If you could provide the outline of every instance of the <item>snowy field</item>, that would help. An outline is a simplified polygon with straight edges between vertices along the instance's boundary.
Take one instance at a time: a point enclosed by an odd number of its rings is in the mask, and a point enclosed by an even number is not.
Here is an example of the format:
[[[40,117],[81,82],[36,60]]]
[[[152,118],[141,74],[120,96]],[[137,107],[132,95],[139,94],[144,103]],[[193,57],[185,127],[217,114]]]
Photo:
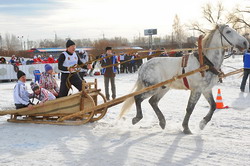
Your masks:
[[[56,166],[133,166],[176,166],[181,165],[217,166],[221,165],[226,166],[250,166],[250,95],[247,84],[245,93],[241,93],[239,89],[242,77],[238,74],[224,79],[224,83],[216,85],[213,89],[214,97],[216,97],[217,89],[221,89],[224,105],[231,107],[228,109],[220,110],[216,110],[212,119],[208,124],[203,131],[199,131],[199,122],[207,113],[209,109],[208,104],[202,96],[198,102],[190,120],[190,128],[193,133],[192,135],[183,135],[181,123],[182,124],[189,95],[189,91],[174,90],[170,90],[158,104],[166,118],[166,127],[163,131],[158,124],[157,117],[147,101],[143,101],[143,108],[144,118],[137,124],[133,126],[131,123],[132,119],[135,115],[135,106],[133,106],[130,112],[121,120],[117,120],[122,104],[113,107],[109,109],[105,117],[100,121],[80,126],[68,126],[33,124],[22,124],[10,123],[6,121],[10,116],[0,116],[0,166],[18,166],[22,165],[27,166],[47,166],[51,165]],[[134,83],[137,78],[137,73],[133,74],[121,74],[116,76],[117,96],[118,97],[128,94]],[[0,110],[13,108],[13,90],[15,83],[0,83]],[[226,73],[233,70],[231,67],[238,68],[242,68],[242,56],[236,56],[234,59],[230,58],[224,61],[223,70]],[[103,76],[98,76],[99,86],[104,93]],[[95,77],[86,77],[86,81],[93,81]],[[26,84],[30,91],[29,80]]]

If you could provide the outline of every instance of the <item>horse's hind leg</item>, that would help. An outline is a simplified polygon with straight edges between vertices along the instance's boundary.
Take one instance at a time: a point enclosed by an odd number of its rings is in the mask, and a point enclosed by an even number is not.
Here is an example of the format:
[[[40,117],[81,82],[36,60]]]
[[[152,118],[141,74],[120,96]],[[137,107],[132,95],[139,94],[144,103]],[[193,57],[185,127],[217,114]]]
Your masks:
[[[143,98],[144,95],[140,94],[141,95],[137,95],[133,98],[135,99],[136,111],[137,111],[136,114],[136,118],[135,116],[132,120],[132,123],[133,125],[137,123],[143,118],[141,105],[142,101],[146,98]]]
[[[210,105],[210,109],[208,113],[203,119],[200,123],[200,129],[203,130],[206,125],[211,119],[216,108],[216,104],[213,97],[212,92],[212,90],[208,92],[204,92],[203,94],[206,99]]]
[[[166,93],[169,89],[165,89],[167,90],[163,90],[159,93],[151,97],[149,100],[150,105],[151,105],[155,112],[159,120],[159,124],[163,130],[165,128],[166,122],[165,118],[158,106],[158,104],[160,100]]]
[[[186,134],[191,134],[191,132],[188,125],[189,120],[192,113],[196,104],[198,101],[201,95],[201,92],[193,91],[191,91],[191,92],[188,103],[186,110],[186,114],[183,121],[182,125],[184,129],[183,132]]]

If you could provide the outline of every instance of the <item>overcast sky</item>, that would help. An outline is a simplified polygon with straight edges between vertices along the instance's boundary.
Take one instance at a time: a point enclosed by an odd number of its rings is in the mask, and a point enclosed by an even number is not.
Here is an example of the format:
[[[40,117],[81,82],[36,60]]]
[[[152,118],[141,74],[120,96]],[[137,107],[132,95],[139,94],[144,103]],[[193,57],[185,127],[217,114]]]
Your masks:
[[[154,28],[158,29],[158,35],[163,36],[171,33],[173,21],[176,14],[179,16],[181,23],[187,23],[194,20],[199,20],[202,16],[201,11],[201,7],[208,2],[215,4],[217,4],[217,0],[144,0],[0,0],[0,34],[4,37],[4,33],[10,33],[19,36],[24,36],[24,39],[35,40],[48,38],[49,39],[54,39],[55,33],[61,38],[65,38],[69,37],[73,39],[86,38],[95,39],[102,38],[103,34],[108,38],[119,36],[125,37],[131,39],[135,36],[144,35],[144,29]],[[250,0],[220,0],[228,10],[238,5],[243,6],[250,6]]]

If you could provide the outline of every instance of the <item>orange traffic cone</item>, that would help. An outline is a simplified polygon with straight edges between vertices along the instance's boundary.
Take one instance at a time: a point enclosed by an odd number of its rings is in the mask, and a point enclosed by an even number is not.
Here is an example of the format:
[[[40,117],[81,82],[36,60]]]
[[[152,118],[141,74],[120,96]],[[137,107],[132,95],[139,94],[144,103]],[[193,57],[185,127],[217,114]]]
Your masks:
[[[216,109],[221,109],[230,108],[228,106],[224,106],[222,99],[221,92],[221,91],[219,88],[218,91],[216,99]]]

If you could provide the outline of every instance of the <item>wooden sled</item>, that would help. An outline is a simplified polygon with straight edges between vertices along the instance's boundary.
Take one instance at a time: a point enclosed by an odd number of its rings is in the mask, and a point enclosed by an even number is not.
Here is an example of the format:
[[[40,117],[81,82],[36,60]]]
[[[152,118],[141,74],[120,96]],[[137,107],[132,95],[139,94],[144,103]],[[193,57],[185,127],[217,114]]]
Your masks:
[[[153,89],[161,87],[174,81],[191,75],[195,73],[208,70],[209,66],[206,65],[199,68],[181,75],[177,75],[170,79],[162,82],[142,89],[126,95],[107,102],[105,96],[100,92],[101,90],[97,88],[97,80],[92,83],[83,83],[84,90],[80,92],[73,95],[46,102],[44,105],[35,105],[34,109],[30,110],[27,108],[16,110],[12,110],[0,112],[0,116],[10,114],[12,118],[8,119],[9,122],[26,123],[56,124],[69,125],[79,125],[84,124],[88,122],[93,122],[99,120],[105,116],[107,109],[123,102],[129,98]],[[233,72],[231,72],[220,77],[223,78],[235,74],[242,72],[242,68]],[[102,103],[97,103],[99,95],[103,101]]]
[[[84,124],[88,122],[93,122],[103,118],[107,111],[107,107],[93,111],[90,109],[98,105],[98,100],[99,96],[102,100],[102,103],[106,103],[106,97],[101,93],[101,89],[97,89],[97,81],[95,78],[95,82],[85,83],[84,81],[82,86],[85,87],[83,91],[77,93],[69,96],[56,99],[57,100],[48,101],[42,105],[34,105],[32,109],[24,108],[16,110],[0,111],[0,115],[4,115],[11,114],[10,119],[6,120],[9,122],[24,123],[52,124],[69,125],[77,125]],[[58,119],[82,111],[84,112],[84,110],[88,110],[80,116],[76,116],[70,119],[63,121],[58,121]]]

